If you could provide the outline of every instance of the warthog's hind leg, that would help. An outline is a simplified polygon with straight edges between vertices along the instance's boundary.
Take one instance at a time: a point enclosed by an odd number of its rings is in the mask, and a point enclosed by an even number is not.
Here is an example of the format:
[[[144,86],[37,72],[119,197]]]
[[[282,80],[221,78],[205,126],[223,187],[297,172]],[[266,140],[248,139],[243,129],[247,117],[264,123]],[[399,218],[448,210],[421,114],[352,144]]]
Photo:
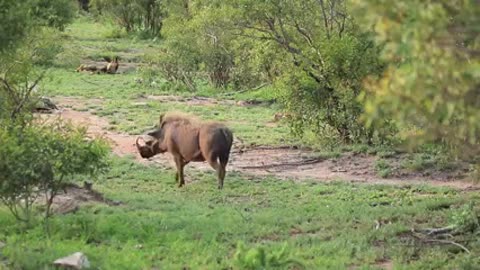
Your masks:
[[[221,165],[219,166],[218,177],[218,188],[221,189],[223,188],[224,180],[226,174],[226,170],[225,166]]]
[[[225,175],[225,167],[218,163],[217,159],[215,158],[210,158],[207,160],[211,167],[217,172],[218,182],[218,189],[222,189]]]
[[[177,169],[176,178],[177,179],[179,179],[179,187],[181,187],[185,184],[183,171],[185,163],[181,157],[175,157],[175,161]]]

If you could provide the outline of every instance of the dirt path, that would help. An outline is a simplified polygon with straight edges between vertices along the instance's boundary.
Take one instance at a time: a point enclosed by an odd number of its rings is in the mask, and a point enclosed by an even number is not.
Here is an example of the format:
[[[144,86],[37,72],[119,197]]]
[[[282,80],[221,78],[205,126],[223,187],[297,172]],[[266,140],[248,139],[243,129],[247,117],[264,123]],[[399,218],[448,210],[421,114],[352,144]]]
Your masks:
[[[476,185],[471,183],[444,179],[440,180],[413,176],[407,176],[396,179],[384,179],[377,177],[374,171],[375,156],[346,154],[336,159],[327,159],[315,158],[312,152],[296,149],[259,147],[247,149],[241,147],[241,143],[235,139],[229,167],[229,171],[235,171],[254,176],[273,176],[283,179],[329,181],[341,180],[362,183],[404,185],[425,184],[450,187],[465,190],[479,189],[480,185]],[[89,134],[93,136],[101,136],[109,140],[112,144],[113,152],[121,156],[132,155],[141,163],[157,163],[163,166],[174,166],[173,160],[169,154],[159,155],[149,160],[141,159],[136,150],[135,145],[136,136],[118,133],[110,131],[108,121],[87,111],[76,111],[68,107],[77,104],[79,100],[72,98],[56,98],[61,108],[57,113],[60,117],[77,125],[87,126]],[[206,163],[192,163],[187,166],[187,171],[193,168],[203,170],[212,170]],[[102,102],[98,100],[89,100],[90,103]]]

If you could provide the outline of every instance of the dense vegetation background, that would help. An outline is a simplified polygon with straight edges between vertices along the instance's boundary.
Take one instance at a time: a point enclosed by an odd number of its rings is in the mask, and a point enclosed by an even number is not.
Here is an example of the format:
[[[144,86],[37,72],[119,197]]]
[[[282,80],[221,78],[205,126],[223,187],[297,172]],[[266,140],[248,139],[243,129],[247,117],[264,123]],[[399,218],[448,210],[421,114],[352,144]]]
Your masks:
[[[163,86],[195,91],[205,83],[216,91],[235,91],[263,88],[288,111],[293,130],[298,136],[309,132],[324,144],[346,143],[389,144],[400,144],[408,142],[412,148],[431,143],[446,148],[452,158],[465,158],[478,164],[480,131],[479,58],[479,6],[477,1],[399,1],[393,4],[386,1],[346,1],[342,0],[276,1],[152,1],[91,0],[91,12],[108,17],[128,32],[151,35],[162,39],[162,50],[147,57],[150,64],[145,71],[146,76],[163,78],[170,83]]]

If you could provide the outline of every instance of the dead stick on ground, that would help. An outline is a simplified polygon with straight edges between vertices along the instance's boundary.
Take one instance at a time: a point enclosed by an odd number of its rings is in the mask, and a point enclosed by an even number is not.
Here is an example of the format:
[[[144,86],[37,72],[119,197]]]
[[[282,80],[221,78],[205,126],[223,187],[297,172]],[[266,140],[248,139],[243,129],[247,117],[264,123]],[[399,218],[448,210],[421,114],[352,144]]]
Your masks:
[[[433,235],[449,233],[455,230],[455,227],[453,226],[447,226],[449,227],[439,228],[431,228],[423,229],[419,232],[427,233],[427,235]]]
[[[445,244],[449,244],[454,245],[460,248],[469,254],[471,253],[466,247],[456,242],[447,240],[428,239],[427,239],[426,239],[423,241],[429,242]]]
[[[81,80],[87,83],[88,83],[99,86],[101,84],[99,84],[85,80],[86,79],[81,78]]]
[[[268,164],[257,166],[242,166],[238,168],[245,169],[263,169],[267,170],[268,169],[272,169],[278,167],[299,167],[299,166],[315,164],[324,161],[324,159],[320,158],[315,158],[306,160],[303,161],[286,163]]]

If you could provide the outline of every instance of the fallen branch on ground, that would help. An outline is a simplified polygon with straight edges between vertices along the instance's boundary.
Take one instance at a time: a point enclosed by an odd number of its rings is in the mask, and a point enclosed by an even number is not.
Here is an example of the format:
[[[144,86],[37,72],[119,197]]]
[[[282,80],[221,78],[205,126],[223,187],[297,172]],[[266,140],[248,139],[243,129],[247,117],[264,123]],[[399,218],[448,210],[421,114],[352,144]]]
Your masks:
[[[448,227],[438,228],[428,228],[419,230],[418,232],[423,233],[427,235],[433,235],[448,234],[455,230],[455,226],[446,226]]]
[[[280,167],[297,167],[307,165],[315,164],[324,161],[324,159],[322,158],[310,158],[312,159],[308,159],[297,162],[283,163],[269,164],[257,166],[242,166],[238,168],[245,169],[266,169],[264,170]]]
[[[447,244],[454,245],[460,248],[469,254],[471,253],[466,247],[456,242],[448,240],[430,239],[426,239],[423,241],[433,243]]]
[[[99,86],[100,84],[88,81],[83,78],[80,79],[85,82],[90,84]]]
[[[266,83],[263,83],[265,84],[262,84],[256,87],[251,89],[249,88],[250,89],[245,89],[240,91],[236,91],[225,93],[224,92],[223,96],[231,96],[233,95],[242,93],[250,91],[255,91],[260,89],[270,84]]]
[[[413,237],[424,243],[436,243],[449,245],[453,245],[458,247],[469,254],[472,253],[465,246],[457,242],[449,240],[444,240],[447,238],[453,238],[453,235],[451,233],[455,232],[458,229],[454,226],[448,226],[441,228],[431,228],[423,229],[416,231],[413,228],[411,231]],[[442,237],[444,239],[438,239]]]

